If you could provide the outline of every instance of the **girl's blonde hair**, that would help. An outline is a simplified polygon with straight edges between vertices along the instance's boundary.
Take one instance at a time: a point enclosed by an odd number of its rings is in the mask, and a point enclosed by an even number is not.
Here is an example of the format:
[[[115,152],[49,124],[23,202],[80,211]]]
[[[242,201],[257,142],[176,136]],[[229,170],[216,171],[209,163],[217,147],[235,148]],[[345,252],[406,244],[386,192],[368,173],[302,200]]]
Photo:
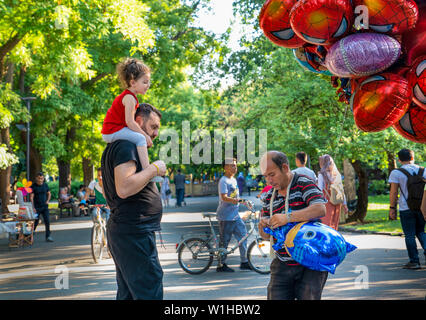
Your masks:
[[[126,88],[130,87],[130,80],[137,80],[143,76],[151,73],[150,68],[141,61],[137,59],[133,58],[127,58],[119,63],[117,67],[117,73],[122,86]]]

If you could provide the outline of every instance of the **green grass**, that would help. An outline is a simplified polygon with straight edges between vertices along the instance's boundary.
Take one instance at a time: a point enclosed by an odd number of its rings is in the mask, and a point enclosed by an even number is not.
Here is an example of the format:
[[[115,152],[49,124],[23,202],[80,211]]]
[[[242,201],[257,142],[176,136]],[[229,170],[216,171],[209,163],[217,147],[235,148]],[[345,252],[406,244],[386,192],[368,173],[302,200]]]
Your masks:
[[[398,213],[398,220],[389,221],[389,195],[378,195],[376,196],[370,196],[369,201],[366,218],[363,224],[358,222],[354,223],[354,222],[347,224],[342,224],[342,226],[346,226],[358,230],[370,231],[379,232],[385,232],[395,234],[403,233]]]

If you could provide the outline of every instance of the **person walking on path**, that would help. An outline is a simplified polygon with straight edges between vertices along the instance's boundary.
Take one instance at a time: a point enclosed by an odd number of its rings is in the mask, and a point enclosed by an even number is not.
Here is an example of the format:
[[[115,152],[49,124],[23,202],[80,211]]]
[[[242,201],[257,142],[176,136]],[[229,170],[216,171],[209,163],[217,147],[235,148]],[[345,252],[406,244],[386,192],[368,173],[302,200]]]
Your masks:
[[[388,182],[390,183],[390,199],[389,220],[397,220],[397,204],[399,205],[399,209],[401,224],[405,237],[405,242],[409,259],[409,262],[402,267],[406,269],[419,269],[421,268],[416,241],[416,236],[424,252],[426,265],[426,246],[425,219],[422,214],[420,206],[410,208],[408,200],[410,196],[408,186],[408,176],[412,176],[419,175],[423,171],[422,177],[426,180],[426,171],[414,163],[414,151],[407,149],[403,149],[398,152],[398,159],[401,164],[401,168],[393,170],[390,174]],[[398,190],[402,192],[398,200]],[[424,184],[422,188],[424,191]]]
[[[186,206],[186,202],[184,201],[185,191],[185,174],[184,176],[181,172],[181,169],[178,169],[177,174],[174,178],[174,181],[176,193],[176,205],[177,207],[181,207],[182,205],[182,201]]]
[[[314,182],[317,182],[317,177],[314,171],[306,167],[307,160],[308,156],[305,152],[298,152],[296,155],[295,163],[297,168],[292,170],[293,172],[310,177]]]
[[[245,180],[244,176],[242,172],[241,171],[237,177],[237,182],[239,191],[239,195],[242,196],[243,196],[243,193],[245,185]]]
[[[227,248],[233,234],[239,242],[247,233],[246,227],[239,214],[239,193],[236,180],[234,177],[237,171],[237,166],[236,159],[225,159],[223,167],[224,169],[224,174],[219,181],[218,188],[219,200],[219,204],[216,212],[219,223],[220,243],[220,247]],[[245,270],[251,270],[247,257],[247,240],[244,240],[239,247],[240,257],[240,269]],[[222,259],[218,264],[217,268],[217,272],[234,272],[234,270],[226,265]]]
[[[325,204],[326,210],[326,215],[321,219],[323,223],[327,225],[336,230],[338,230],[339,225],[340,221],[341,210],[342,206],[346,215],[348,213],[348,209],[340,172],[338,170],[331,156],[326,154],[320,157],[319,160],[321,170],[318,175],[318,186],[320,190],[324,192],[324,196],[327,200],[327,203]],[[339,187],[343,199],[343,203],[334,204],[330,201],[331,193],[331,185],[334,184]]]
[[[169,201],[171,197],[170,182],[168,177],[164,175],[163,180],[161,183],[161,197],[164,203],[164,207],[167,208],[169,207]]]
[[[110,214],[110,209],[107,204],[104,194],[103,187],[102,170],[101,168],[97,168],[97,179],[91,181],[88,187],[88,189],[90,192],[91,196],[93,196],[93,204],[100,205],[106,205],[101,207],[99,209],[105,216],[105,220],[108,221]],[[94,207],[92,210],[92,216],[96,216],[96,215],[98,208]],[[86,197],[86,201],[87,199],[89,197]]]
[[[112,211],[107,224],[107,233],[108,247],[116,267],[117,295],[117,300],[163,300],[163,271],[161,267],[156,246],[155,232],[161,230],[162,207],[161,198],[156,185],[151,179],[156,176],[163,176],[166,172],[166,167],[163,161],[155,161],[144,169],[139,158],[136,145],[126,140],[119,140],[108,145],[103,152],[101,162],[104,194],[108,205]],[[153,140],[157,137],[160,126],[161,113],[153,107],[147,104],[143,104],[136,110],[135,121]]]
[[[45,238],[47,242],[53,242],[53,238],[51,237],[50,224],[50,216],[49,209],[48,205],[51,198],[51,193],[49,188],[45,180],[44,174],[41,172],[39,172],[36,177],[36,181],[32,186],[32,192],[30,195],[30,199],[33,205],[34,210],[37,215],[34,225],[34,231],[35,231],[39,223],[40,218],[42,215],[45,226]]]
[[[272,240],[269,234],[264,232],[264,227],[277,228],[290,222],[317,221],[325,215],[325,200],[322,193],[310,178],[291,172],[287,156],[283,153],[278,151],[270,151],[261,157],[260,168],[268,184],[273,187],[265,196],[261,212],[261,217],[258,227],[260,235],[265,240]],[[284,248],[275,252],[275,258],[271,264],[271,272],[270,281],[267,288],[267,300],[317,300],[321,299],[322,292],[328,276],[328,272],[311,270],[299,264],[291,258]]]

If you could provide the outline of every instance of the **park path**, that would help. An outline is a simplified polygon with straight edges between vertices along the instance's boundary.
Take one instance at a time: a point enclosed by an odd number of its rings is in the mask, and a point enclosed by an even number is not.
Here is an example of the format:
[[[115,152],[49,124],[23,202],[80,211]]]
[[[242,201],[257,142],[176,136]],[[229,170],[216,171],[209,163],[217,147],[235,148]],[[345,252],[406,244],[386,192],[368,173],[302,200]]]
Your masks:
[[[0,239],[0,300],[21,299],[90,299],[115,299],[116,288],[115,269],[112,259],[108,259],[99,264],[94,264],[90,254],[90,235],[92,223],[89,217],[63,218],[52,223],[54,243],[44,242],[44,226],[40,225],[35,235],[35,244],[30,248],[8,249],[6,239]],[[269,280],[269,275],[260,275],[251,271],[240,271],[238,251],[228,258],[228,263],[237,272],[224,274],[215,272],[215,263],[205,274],[194,276],[183,272],[178,265],[175,249],[181,235],[188,232],[198,232],[206,230],[207,222],[200,214],[204,211],[215,211],[218,197],[187,198],[188,206],[180,208],[165,208],[162,223],[163,248],[157,236],[159,257],[164,271],[164,298],[168,300],[266,300],[266,287]],[[358,247],[354,252],[350,253],[336,271],[334,275],[330,274],[323,293],[323,300],[339,299],[348,300],[382,300],[407,299],[424,300],[426,296],[426,268],[419,270],[405,270],[400,267],[407,261],[404,238],[396,236],[358,234],[343,232],[345,239]],[[61,288],[65,283],[60,275],[68,275],[67,288]],[[258,201],[253,195],[250,199]]]

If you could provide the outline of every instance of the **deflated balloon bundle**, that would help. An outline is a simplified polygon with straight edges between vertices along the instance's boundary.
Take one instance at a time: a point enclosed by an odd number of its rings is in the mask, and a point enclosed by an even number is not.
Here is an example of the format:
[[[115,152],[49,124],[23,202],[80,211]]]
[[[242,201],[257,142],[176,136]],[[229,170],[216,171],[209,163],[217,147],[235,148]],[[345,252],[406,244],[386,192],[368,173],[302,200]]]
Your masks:
[[[350,104],[356,125],[364,132],[376,132],[392,127],[404,138],[420,143],[426,143],[426,0],[266,0],[259,15],[259,24],[266,37],[278,46],[292,49],[296,60],[307,70],[329,76],[333,85],[337,88],[337,95],[340,101]]]
[[[289,255],[297,262],[310,269],[320,271],[327,271],[334,274],[336,268],[344,259],[347,253],[354,251],[357,247],[347,242],[340,233],[330,227],[318,222],[304,222],[300,223],[290,223],[284,226],[274,229],[264,228],[265,233],[272,235],[276,239],[276,243],[272,246],[275,251],[285,248]]]

